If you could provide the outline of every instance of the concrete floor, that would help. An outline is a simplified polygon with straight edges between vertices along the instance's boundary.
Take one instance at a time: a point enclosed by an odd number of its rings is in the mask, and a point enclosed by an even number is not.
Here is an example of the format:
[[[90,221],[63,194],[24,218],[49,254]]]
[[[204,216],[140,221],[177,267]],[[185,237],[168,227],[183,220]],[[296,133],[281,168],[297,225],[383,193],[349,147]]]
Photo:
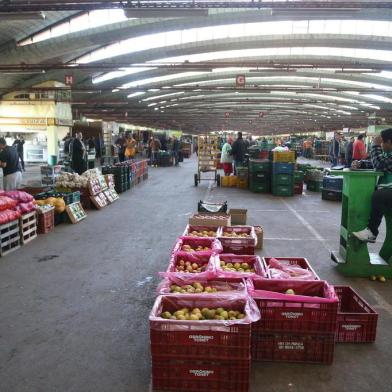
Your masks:
[[[376,343],[363,345],[337,345],[333,366],[257,363],[252,366],[252,391],[287,392],[371,392],[391,391],[392,332],[390,328],[392,317],[392,302],[391,283],[382,284],[361,279],[345,279],[336,272],[330,258],[330,250],[337,248],[340,211],[340,203],[321,201],[320,194],[308,194],[291,198],[278,198],[230,188],[208,189],[208,181],[195,188],[192,181],[197,161],[188,159],[181,167],[150,169],[150,179],[122,196],[119,201],[103,210],[89,212],[87,219],[79,225],[59,225],[53,233],[43,236],[0,261],[0,392],[112,392],[133,391],[142,392],[150,390],[150,371],[148,315],[154,299],[156,286],[159,281],[158,272],[166,269],[170,251],[177,237],[183,232],[188,217],[196,208],[198,199],[227,200],[231,208],[248,208],[248,224],[262,224],[265,230],[265,246],[259,255],[307,257],[322,278],[334,283],[352,285],[379,311],[379,329]]]

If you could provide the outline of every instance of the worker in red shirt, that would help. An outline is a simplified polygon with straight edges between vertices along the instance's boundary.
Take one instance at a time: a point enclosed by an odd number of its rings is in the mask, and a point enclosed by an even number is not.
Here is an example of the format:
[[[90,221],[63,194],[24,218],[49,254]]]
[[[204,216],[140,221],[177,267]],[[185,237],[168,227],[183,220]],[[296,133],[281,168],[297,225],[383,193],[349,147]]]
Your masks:
[[[353,154],[352,156],[353,160],[362,160],[367,158],[368,156],[367,151],[366,153],[366,148],[365,144],[363,140],[364,136],[362,133],[361,135],[359,135],[353,145]]]

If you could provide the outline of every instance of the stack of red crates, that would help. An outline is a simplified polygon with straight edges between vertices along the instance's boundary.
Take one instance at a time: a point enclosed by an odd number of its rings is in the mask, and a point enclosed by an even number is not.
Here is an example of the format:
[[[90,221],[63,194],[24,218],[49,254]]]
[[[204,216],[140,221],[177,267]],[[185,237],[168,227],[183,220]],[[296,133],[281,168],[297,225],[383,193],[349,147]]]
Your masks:
[[[171,266],[179,255],[186,256],[181,250],[181,245],[185,242],[193,241],[191,245],[204,241],[202,245],[215,249],[211,255],[206,252],[199,252],[200,256],[207,258],[211,267],[204,273],[184,274],[172,272],[170,267],[165,274],[166,280],[160,285],[159,294],[165,293],[157,298],[150,316],[150,327],[152,370],[152,382],[154,390],[182,391],[239,392],[248,392],[251,366],[251,319],[227,320],[205,320],[201,321],[166,319],[161,317],[162,312],[172,312],[182,309],[207,308],[211,309],[222,308],[248,314],[249,302],[244,282],[241,278],[233,279],[219,278],[215,273],[215,262],[216,252],[222,251],[216,245],[217,240],[205,238],[184,238],[177,242],[172,255]],[[204,286],[227,288],[228,292],[193,294],[178,294],[170,293],[170,285],[174,283],[181,285],[190,284],[197,281],[203,282]],[[256,304],[253,309],[258,315]],[[197,254],[198,252],[192,252],[188,255]]]
[[[332,287],[324,281],[316,280],[305,281],[301,280],[254,279],[253,281],[248,281],[249,293],[258,305],[261,315],[261,320],[252,324],[252,359],[258,361],[296,362],[311,363],[331,364],[333,360],[338,303],[338,299]],[[286,290],[293,290],[296,295],[286,294]],[[305,259],[302,265],[309,264]]]

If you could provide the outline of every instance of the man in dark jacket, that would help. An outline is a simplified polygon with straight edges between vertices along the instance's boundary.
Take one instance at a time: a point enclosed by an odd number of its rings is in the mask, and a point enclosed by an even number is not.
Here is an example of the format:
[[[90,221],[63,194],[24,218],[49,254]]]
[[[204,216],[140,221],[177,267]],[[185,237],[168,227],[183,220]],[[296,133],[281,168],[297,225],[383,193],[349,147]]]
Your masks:
[[[175,166],[178,166],[179,164],[179,157],[180,143],[176,136],[173,136],[172,154],[173,156]]]
[[[245,142],[242,137],[242,132],[238,132],[236,141],[233,143],[232,148],[232,153],[234,160],[234,172],[236,172],[236,168],[243,165],[244,160],[247,149],[246,143]]]
[[[335,131],[334,137],[331,142],[330,144],[329,151],[329,155],[332,167],[336,166],[339,162],[339,156],[340,150],[339,152],[340,146],[340,141],[341,137],[339,133]]]
[[[16,138],[14,142],[13,141],[13,146],[16,146],[17,151],[21,164],[22,170],[25,171],[24,156],[24,147],[25,141],[23,137],[21,136],[16,136]]]
[[[82,140],[82,133],[78,132],[75,137],[75,138],[72,143],[72,167],[74,171],[80,175],[81,174],[87,170],[87,163],[85,158],[86,156],[86,148]]]
[[[350,168],[353,160],[353,146],[355,139],[354,137],[351,137],[346,147],[345,154],[346,167]]]

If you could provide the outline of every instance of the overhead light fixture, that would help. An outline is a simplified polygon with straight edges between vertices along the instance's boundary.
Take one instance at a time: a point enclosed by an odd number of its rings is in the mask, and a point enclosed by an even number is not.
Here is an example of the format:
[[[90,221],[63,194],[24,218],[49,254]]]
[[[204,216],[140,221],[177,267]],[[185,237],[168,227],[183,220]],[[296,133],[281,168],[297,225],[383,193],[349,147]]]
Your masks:
[[[297,72],[297,70],[292,68],[279,68],[263,69],[259,69],[255,68],[257,69],[249,69],[249,72],[254,73],[262,73],[260,74],[267,73],[293,73]]]
[[[123,10],[127,18],[167,18],[198,17],[208,17],[208,9],[177,9],[173,8],[163,9],[162,8],[158,9],[150,8],[152,9],[144,9],[128,8]]]
[[[306,8],[302,8],[288,9],[282,8],[280,9],[273,9],[271,15],[279,17],[291,17],[295,16],[300,17],[303,19],[312,18],[324,18],[324,17],[341,19],[343,14],[345,17],[350,15],[354,16],[361,8],[344,9],[346,8],[327,8],[323,9],[317,8],[312,9]]]
[[[42,20],[46,19],[46,15],[42,12],[20,12],[16,13],[12,12],[8,13],[4,12],[0,12],[0,20]]]
[[[356,73],[373,73],[378,74],[376,73],[381,73],[381,70],[365,69],[342,69],[340,70],[336,70],[333,72],[338,73],[351,73],[349,74]]]

